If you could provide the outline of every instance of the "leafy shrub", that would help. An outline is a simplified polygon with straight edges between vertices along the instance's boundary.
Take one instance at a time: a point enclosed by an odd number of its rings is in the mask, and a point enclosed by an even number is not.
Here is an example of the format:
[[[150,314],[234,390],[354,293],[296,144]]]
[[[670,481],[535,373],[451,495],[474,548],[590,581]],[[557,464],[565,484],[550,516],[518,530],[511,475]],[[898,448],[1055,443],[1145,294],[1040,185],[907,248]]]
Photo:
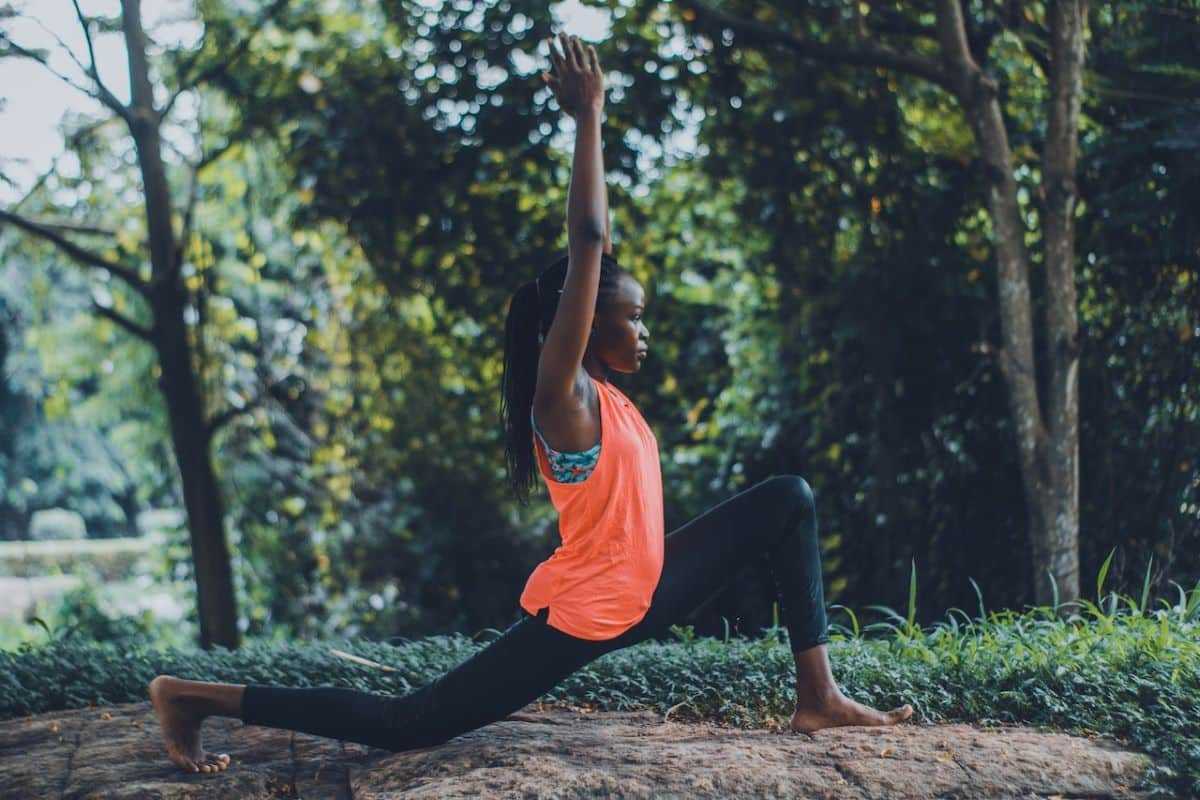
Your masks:
[[[34,540],[75,539],[81,539],[86,538],[87,534],[85,522],[82,516],[75,511],[59,508],[53,508],[32,512],[30,524],[30,538]]]
[[[1087,600],[1026,612],[986,612],[980,597],[980,615],[973,620],[957,608],[928,632],[913,623],[915,583],[907,618],[880,606],[893,619],[860,629],[857,617],[845,606],[851,628],[831,622],[830,662],[837,684],[848,697],[881,709],[912,703],[917,722],[1015,723],[1053,728],[1077,735],[1104,734],[1155,759],[1142,787],[1153,797],[1200,796],[1200,584],[1188,594],[1177,583],[1179,601],[1149,608],[1144,590],[1140,601],[1110,593],[1097,604]],[[94,704],[145,701],[147,682],[158,673],[200,680],[292,686],[338,686],[382,693],[403,693],[427,683],[477,652],[486,644],[457,633],[389,644],[339,641],[286,644],[253,641],[236,651],[155,648],[140,635],[117,641],[91,641],[70,634],[0,653],[0,719]],[[649,641],[607,654],[573,673],[539,698],[544,702],[611,710],[652,709],[672,718],[704,719],[744,727],[785,724],[794,702],[794,666],[784,629],[775,624],[761,639],[696,637],[690,626],[673,626],[671,642]],[[110,621],[90,619],[84,610],[79,627],[123,637],[130,629],[105,629]],[[886,631],[884,638],[863,638],[872,631]],[[1096,587],[1100,598],[1105,569]],[[359,663],[336,651],[373,663]]]
[[[155,625],[149,614],[134,616],[111,616],[102,610],[94,585],[85,584],[63,593],[54,616],[60,621],[58,626],[52,629],[42,618],[35,617],[34,622],[41,625],[50,637],[62,640],[70,639],[86,641],[120,642],[128,640],[151,640],[155,632]]]

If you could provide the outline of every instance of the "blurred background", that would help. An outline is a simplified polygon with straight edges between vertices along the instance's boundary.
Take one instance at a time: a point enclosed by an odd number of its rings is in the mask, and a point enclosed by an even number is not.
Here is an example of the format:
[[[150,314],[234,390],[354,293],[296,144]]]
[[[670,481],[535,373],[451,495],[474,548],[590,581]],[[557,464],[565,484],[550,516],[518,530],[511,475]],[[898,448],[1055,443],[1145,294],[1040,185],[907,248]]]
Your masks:
[[[504,320],[512,293],[563,252],[573,125],[537,78],[549,66],[544,39],[562,30],[595,44],[609,86],[603,133],[615,258],[646,286],[653,349],[641,372],[614,380],[639,406],[660,441],[668,531],[771,474],[801,474],[816,492],[827,602],[872,619],[871,605],[903,607],[916,580],[918,622],[927,624],[953,609],[1020,608],[1045,599],[1048,571],[1065,598],[1092,594],[1099,565],[1112,553],[1109,587],[1170,597],[1200,580],[1200,183],[1195,152],[1200,143],[1200,3],[1092,2],[1086,9],[1081,82],[1056,90],[1054,4],[963,0],[961,34],[991,93],[955,85],[941,18],[922,4],[890,2],[460,2],[39,0],[0,3],[0,648],[73,625],[102,640],[133,630],[172,645],[347,636],[381,641],[510,624],[527,574],[558,545],[557,518],[541,485],[527,507],[509,491],[499,410]],[[780,613],[766,561],[745,572],[692,619],[699,634],[756,633]],[[1055,99],[1078,104],[1069,151],[1054,147]],[[1007,332],[1024,330],[1032,360],[1008,362]],[[1006,288],[1028,280],[1024,329]],[[978,133],[1004,131],[1006,151]],[[1062,339],[1065,307],[1079,332]],[[1077,400],[1057,387],[1077,380]]]

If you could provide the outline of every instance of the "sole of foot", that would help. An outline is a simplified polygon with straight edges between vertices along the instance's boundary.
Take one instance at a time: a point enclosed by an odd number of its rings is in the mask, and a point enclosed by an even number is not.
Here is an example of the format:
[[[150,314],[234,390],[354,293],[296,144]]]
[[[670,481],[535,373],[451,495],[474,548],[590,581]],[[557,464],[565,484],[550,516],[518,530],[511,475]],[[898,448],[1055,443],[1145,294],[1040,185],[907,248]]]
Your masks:
[[[201,741],[200,730],[205,717],[179,695],[188,682],[171,676],[161,675],[150,681],[148,693],[160,725],[169,760],[185,772],[198,773],[211,773],[223,771],[229,766],[231,760],[228,754],[214,754],[204,750]]]

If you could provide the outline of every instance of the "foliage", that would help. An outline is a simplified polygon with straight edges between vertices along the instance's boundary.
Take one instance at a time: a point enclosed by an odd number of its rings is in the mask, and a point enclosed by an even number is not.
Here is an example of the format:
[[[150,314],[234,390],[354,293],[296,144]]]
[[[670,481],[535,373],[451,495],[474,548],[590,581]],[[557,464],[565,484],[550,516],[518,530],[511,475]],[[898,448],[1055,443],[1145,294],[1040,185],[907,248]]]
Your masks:
[[[510,293],[563,248],[570,128],[537,80],[537,43],[552,27],[543,3],[334,4],[299,1],[261,30],[233,4],[203,3],[208,37],[195,67],[205,71],[253,32],[243,61],[197,104],[208,150],[221,147],[227,134],[255,133],[201,172],[185,268],[207,409],[245,409],[219,433],[215,444],[247,634],[260,637],[411,636],[499,624],[533,565],[556,544],[550,504],[519,510],[506,494],[497,408],[501,325]],[[1000,607],[1018,607],[1027,597],[1026,518],[1009,410],[997,372],[972,346],[998,336],[990,227],[970,131],[945,92],[906,77],[765,55],[727,36],[697,36],[674,4],[611,2],[612,35],[596,45],[612,87],[604,130],[616,255],[648,287],[652,356],[629,387],[661,442],[668,531],[770,473],[801,473],[816,490],[828,600],[844,604],[902,604],[914,557],[926,588],[914,618],[925,622],[973,601],[976,581]],[[1110,579],[1138,587],[1153,556],[1150,597],[1168,597],[1168,579],[1200,576],[1200,412],[1195,391],[1199,303],[1195,251],[1196,56],[1186,3],[1093,3],[1081,137],[1078,296],[1085,347],[1080,369],[1082,564],[1092,570],[1116,544]],[[135,315],[134,300],[60,262],[46,247],[5,233],[0,294],[6,356],[0,384],[0,524],[54,504],[113,521],[145,505],[179,505],[150,351],[86,309],[94,294]],[[992,4],[968,3],[969,28],[1002,88],[1030,242],[1036,243],[1045,41],[1041,4],[1008,29],[996,27]],[[116,226],[115,247],[128,254],[146,234],[130,205],[130,160],[105,127],[78,139],[79,170],[54,176],[30,201],[31,214]],[[731,585],[695,623],[700,632],[767,626],[774,592],[763,569]],[[723,8],[837,42],[849,3],[723,3]],[[162,551],[164,578],[186,582],[190,568],[182,532]],[[692,123],[696,139],[690,152],[671,152],[667,141]],[[900,31],[926,18],[874,4]],[[171,163],[173,185],[185,186],[185,163]]]
[[[53,641],[61,642],[74,641],[91,641],[114,642],[147,639],[154,629],[153,621],[149,614],[144,613],[138,617],[126,616],[112,616],[104,612],[100,607],[94,586],[89,583],[63,594],[55,614],[60,622],[53,629],[45,620],[35,616],[32,621],[42,627]]]
[[[1097,579],[1096,603],[1083,598],[1066,620],[1044,606],[1023,614],[981,610],[973,619],[957,608],[928,631],[912,623],[913,596],[907,618],[886,609],[900,624],[884,623],[859,630],[856,614],[845,608],[853,626],[831,625],[830,659],[836,681],[848,697],[881,709],[911,702],[918,722],[1022,723],[1083,735],[1104,735],[1146,752],[1155,760],[1144,786],[1157,798],[1200,792],[1200,584],[1188,593],[1176,584],[1178,600],[1147,607],[1136,599],[1103,592],[1108,563]],[[237,651],[157,649],[136,637],[101,642],[57,636],[46,643],[0,653],[0,718],[99,704],[144,701],[147,682],[162,672],[190,679],[300,687],[332,685],[381,693],[403,693],[426,684],[486,646],[478,634],[428,637],[396,644],[333,640],[300,644],[249,642]],[[673,626],[674,642],[649,641],[610,653],[572,673],[539,700],[603,710],[650,709],[676,719],[703,719],[743,727],[784,725],[795,701],[792,658],[782,626],[757,639],[700,637],[690,627]],[[374,662],[373,666],[346,659],[334,650]]]
[[[0,541],[27,537],[33,511],[65,505],[83,516],[88,530],[96,537],[134,534],[134,514],[138,506],[136,481],[143,458],[127,460],[122,448],[137,425],[135,410],[124,410],[114,399],[142,377],[132,362],[110,350],[97,360],[96,345],[108,339],[78,307],[83,291],[77,277],[56,268],[42,249],[25,242],[9,242],[0,249],[5,261],[0,268],[0,304],[7,347],[0,346],[0,372],[7,377],[0,392]],[[57,292],[48,291],[58,276]]]

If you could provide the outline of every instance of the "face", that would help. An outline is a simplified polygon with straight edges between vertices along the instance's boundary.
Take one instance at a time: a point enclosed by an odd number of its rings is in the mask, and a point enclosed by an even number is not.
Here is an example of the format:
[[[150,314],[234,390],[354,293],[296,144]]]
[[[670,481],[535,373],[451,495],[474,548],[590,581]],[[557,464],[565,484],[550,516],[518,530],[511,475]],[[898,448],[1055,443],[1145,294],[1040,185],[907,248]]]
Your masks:
[[[616,372],[632,373],[640,370],[647,353],[649,332],[643,320],[646,300],[644,289],[637,280],[624,274],[618,284],[617,294],[614,300],[603,312],[596,315],[593,324],[593,332],[587,352]]]

